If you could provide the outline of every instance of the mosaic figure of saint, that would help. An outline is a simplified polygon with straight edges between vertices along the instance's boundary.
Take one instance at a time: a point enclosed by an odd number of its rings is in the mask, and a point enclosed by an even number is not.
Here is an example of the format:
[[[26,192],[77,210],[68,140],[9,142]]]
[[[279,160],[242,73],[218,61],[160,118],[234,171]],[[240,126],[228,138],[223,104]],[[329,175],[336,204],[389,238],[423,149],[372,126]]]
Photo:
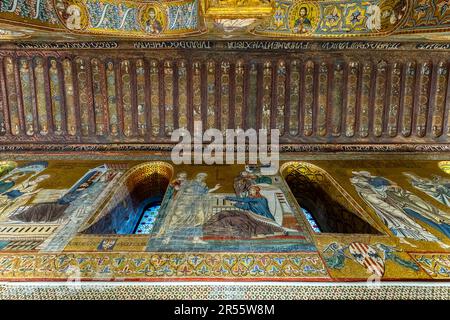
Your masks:
[[[289,206],[282,207],[279,197],[282,190],[277,187],[265,182],[259,183],[257,178],[248,188],[248,191],[242,196],[226,196],[222,199],[232,202],[231,208],[224,208],[209,219],[203,226],[203,235],[211,237],[229,237],[239,239],[243,239],[258,238],[267,236],[284,235],[290,232],[296,232],[296,230],[284,227],[283,224],[283,211],[290,211]],[[243,176],[248,177],[248,175],[240,173],[239,179]],[[262,178],[270,178],[262,175]]]
[[[234,182],[233,185],[235,192],[238,197],[243,197],[247,196],[249,191],[250,187],[254,185],[255,183],[256,176],[246,171],[242,171],[238,176],[234,178]]]
[[[246,170],[241,172],[238,176],[234,178],[233,186],[236,196],[240,197],[244,197],[248,196],[250,187],[256,184],[272,184],[271,178],[263,175],[259,172],[259,173],[254,172],[249,166],[246,166]]]
[[[47,162],[32,162],[34,163],[29,163],[13,169],[9,171],[6,175],[4,175],[0,181],[0,195],[5,193],[15,186],[18,179],[28,176],[22,183],[27,183],[31,179],[42,171],[47,167]]]
[[[151,7],[148,12],[148,18],[145,23],[145,31],[148,33],[153,34],[157,34],[161,33],[163,28],[161,23],[158,19],[156,9]]]
[[[198,173],[194,180],[187,180],[182,183],[176,195],[172,200],[172,204],[168,208],[169,215],[161,227],[159,234],[162,235],[175,232],[187,236],[193,236],[193,243],[204,243],[200,240],[201,234],[201,227],[209,217],[208,216],[208,206],[207,195],[219,189],[221,186],[218,184],[214,187],[210,189],[205,182],[207,177],[207,173]],[[167,242],[170,240],[170,236],[164,240]]]
[[[249,189],[249,195],[245,197],[232,197],[228,196],[224,199],[234,202],[234,206],[237,208],[249,211],[272,220],[276,220],[270,211],[267,199],[260,194],[261,188],[253,184]]]
[[[295,20],[294,27],[294,32],[297,33],[304,33],[309,32],[312,30],[312,26],[311,21],[308,17],[308,8],[304,7],[301,7],[299,11],[299,17]]]
[[[37,94],[36,94],[39,125],[41,135],[45,135],[48,134],[48,130],[46,104],[44,80],[44,67],[42,58],[39,57],[35,59],[35,63],[34,72],[36,80],[36,88]]]
[[[405,173],[403,174],[409,178],[411,184],[417,189],[427,194],[438,201],[447,206],[450,207],[450,180],[441,178],[440,176],[432,176],[432,179],[422,178],[418,176],[411,173]]]
[[[186,181],[187,181],[187,177],[188,177],[186,172],[178,172],[175,179],[170,182],[172,183],[169,184],[163,200],[160,207],[159,211],[161,212],[165,212],[170,202],[175,200],[176,196],[178,192]],[[159,235],[163,235],[166,230],[165,226],[170,225],[170,221],[174,217],[171,215],[167,217],[167,220],[163,226],[159,229],[158,234]]]
[[[50,178],[50,175],[41,175],[33,179],[28,179],[16,186],[12,189],[0,195],[0,216],[8,215],[13,212],[21,206],[25,206],[28,202],[33,196],[42,190],[38,187],[40,183]]]
[[[376,176],[372,176],[369,172],[363,171],[359,172],[354,172],[351,181],[359,194],[367,204],[371,206],[389,229],[392,231],[395,236],[402,238],[408,238],[416,240],[439,242],[441,245],[445,246],[439,239],[417,223],[414,219],[418,219],[450,237],[450,216],[424,201],[410,192],[405,190],[384,177]]]
[[[175,191],[179,191],[183,185],[187,180],[187,173],[185,172],[179,172],[176,177],[176,179],[171,182],[171,185]]]
[[[6,192],[14,186],[17,180],[25,175],[25,174],[20,172],[15,174],[14,174],[0,181],[0,194],[2,194]]]
[[[66,216],[66,210],[75,200],[83,198],[87,196],[88,189],[95,185],[98,182],[110,182],[115,176],[114,171],[110,176],[108,169],[109,169],[107,165],[103,165],[90,170],[79,180],[71,187],[67,193],[55,202],[45,202],[34,204],[25,210],[10,217],[9,219],[24,222],[49,222],[62,221]]]
[[[25,58],[20,61],[20,75],[22,84],[22,88],[23,102],[25,111],[26,133],[28,135],[33,135],[34,131],[33,124],[33,116],[30,110],[30,107],[32,103],[32,99],[30,85],[30,70],[28,61]]]
[[[291,232],[298,232],[296,230],[283,226],[283,218],[284,212],[288,212],[292,213],[292,209],[286,204],[283,193],[278,186],[274,185],[271,177],[263,175],[259,167],[246,166],[245,171],[243,171],[234,179],[233,184],[236,196],[227,195],[223,197],[225,201],[219,211],[212,216],[203,226],[203,235],[209,237],[228,237],[236,239],[247,239],[278,235],[285,235]],[[226,202],[231,202],[231,205]]]

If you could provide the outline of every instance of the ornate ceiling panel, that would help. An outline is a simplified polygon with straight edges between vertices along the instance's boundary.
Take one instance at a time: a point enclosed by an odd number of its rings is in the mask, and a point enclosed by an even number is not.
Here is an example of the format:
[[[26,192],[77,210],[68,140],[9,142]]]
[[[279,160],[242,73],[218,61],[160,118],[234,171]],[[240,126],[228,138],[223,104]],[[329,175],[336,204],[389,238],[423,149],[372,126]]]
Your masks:
[[[450,30],[449,9],[448,0],[380,0],[372,1],[350,0],[311,0],[307,1],[277,0],[193,0],[159,1],[91,0],[4,0],[0,5],[0,22],[14,26],[18,25],[36,30],[54,31],[62,38],[64,34],[95,35],[99,37],[142,38],[165,38],[192,37],[208,32],[216,37],[234,31],[236,26],[243,26],[236,35],[242,37],[268,37],[321,38],[374,37],[393,36],[400,34],[425,34],[438,31],[443,32]]]
[[[171,132],[177,128],[193,129],[194,121],[201,121],[204,128],[245,128],[280,129],[283,145],[309,143],[354,143],[383,144],[447,143],[450,135],[449,116],[449,61],[442,51],[426,44],[406,44],[391,42],[328,42],[220,41],[148,42],[140,41],[132,43],[102,42],[88,43],[17,43],[25,50],[6,46],[0,52],[0,139],[2,143],[138,143],[169,144]]]

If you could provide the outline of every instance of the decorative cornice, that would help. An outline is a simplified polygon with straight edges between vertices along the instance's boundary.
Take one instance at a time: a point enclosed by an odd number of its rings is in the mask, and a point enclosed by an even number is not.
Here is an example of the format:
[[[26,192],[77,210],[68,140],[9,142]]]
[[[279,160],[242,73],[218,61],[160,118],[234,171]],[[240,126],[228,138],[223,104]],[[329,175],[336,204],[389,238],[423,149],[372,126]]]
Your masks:
[[[421,153],[434,152],[439,153],[446,152],[450,152],[450,144],[299,144],[295,145],[291,144],[281,144],[279,152],[284,153],[338,152],[347,153]],[[94,152],[134,152],[171,152],[174,144],[78,144],[69,144],[6,144],[0,145],[0,152]],[[249,150],[248,145],[246,150]]]

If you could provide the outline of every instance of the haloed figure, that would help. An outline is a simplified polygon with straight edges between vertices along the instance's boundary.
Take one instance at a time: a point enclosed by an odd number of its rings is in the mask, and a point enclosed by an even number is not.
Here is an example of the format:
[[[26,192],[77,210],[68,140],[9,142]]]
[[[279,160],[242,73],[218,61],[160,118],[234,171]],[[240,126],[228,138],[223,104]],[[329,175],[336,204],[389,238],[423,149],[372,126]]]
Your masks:
[[[312,30],[312,25],[310,20],[308,17],[308,10],[306,7],[302,7],[299,11],[299,16],[295,22],[294,27],[294,31],[297,33],[303,33],[308,32]]]
[[[158,34],[162,32],[162,26],[160,22],[157,17],[156,11],[154,8],[150,8],[148,14],[148,19],[147,19],[145,28],[146,32],[153,34]]]
[[[372,176],[368,171],[362,171],[358,172],[354,172],[351,181],[359,194],[366,203],[372,207],[385,224],[393,233],[397,237],[417,240],[438,242],[442,247],[449,247],[442,243],[438,238],[415,221],[416,219],[443,233],[445,236],[450,237],[450,215],[442,211],[410,192],[402,188],[391,181],[381,176]]]
[[[193,238],[193,243],[206,243],[200,239],[202,230],[202,226],[208,219],[209,210],[207,206],[206,195],[217,190],[221,187],[218,183],[215,187],[210,189],[206,183],[207,173],[198,173],[193,180],[183,180],[185,177],[184,173],[177,179],[181,179],[177,193],[173,200],[172,206],[168,208],[170,215],[161,228],[159,232],[160,235],[169,236],[164,240],[165,244],[169,242],[173,234],[183,237]]]
[[[270,219],[275,221],[274,217],[270,211],[267,199],[259,193],[261,191],[260,187],[254,185],[249,188],[249,195],[246,197],[225,197],[227,200],[235,202],[234,207],[245,210],[250,211],[256,214]]]
[[[0,195],[0,216],[4,215],[8,215],[13,212],[18,208],[25,205],[32,197],[42,190],[38,187],[40,183],[50,178],[50,175],[42,175],[32,179],[28,180],[28,179],[16,186],[12,189]]]
[[[184,183],[186,182],[187,178],[187,173],[185,172],[179,172],[176,177],[176,179],[171,182],[171,185],[175,191],[179,191]]]

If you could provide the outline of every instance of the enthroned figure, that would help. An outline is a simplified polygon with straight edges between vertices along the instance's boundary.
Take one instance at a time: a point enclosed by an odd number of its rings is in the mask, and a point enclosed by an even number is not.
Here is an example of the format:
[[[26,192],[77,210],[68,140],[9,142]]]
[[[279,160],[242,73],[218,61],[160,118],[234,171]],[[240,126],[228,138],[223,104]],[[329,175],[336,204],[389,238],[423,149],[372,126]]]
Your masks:
[[[27,204],[35,194],[39,193],[42,189],[38,188],[39,184],[44,181],[51,177],[49,175],[42,175],[32,179],[28,179],[19,184],[15,188],[8,191],[0,195],[0,216],[8,216],[18,208]]]
[[[249,192],[248,196],[242,197],[232,197],[228,196],[224,199],[234,202],[234,206],[240,209],[247,210],[256,214],[270,219],[275,221],[274,217],[270,211],[267,199],[260,194],[261,188],[255,185],[249,186]]]

